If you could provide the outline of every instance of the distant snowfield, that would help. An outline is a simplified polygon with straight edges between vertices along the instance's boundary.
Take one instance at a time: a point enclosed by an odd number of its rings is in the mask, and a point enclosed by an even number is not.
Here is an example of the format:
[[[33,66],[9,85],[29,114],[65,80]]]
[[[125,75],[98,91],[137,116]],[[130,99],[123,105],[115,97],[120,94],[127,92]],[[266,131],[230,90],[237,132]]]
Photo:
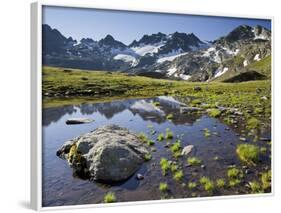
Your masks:
[[[226,67],[222,69],[219,68],[216,72],[214,78],[216,78],[222,75],[228,71],[229,69],[230,68]]]
[[[180,74],[179,77],[184,80],[189,80],[191,77],[191,75]]]
[[[137,65],[138,61],[137,60],[134,56],[123,54],[117,54],[119,55],[114,56],[114,60],[121,60],[125,62],[131,63],[132,65],[133,66]]]
[[[176,50],[178,51],[174,51],[170,53],[165,55],[165,56],[158,59],[157,58],[157,63],[162,63],[166,61],[172,61],[178,57],[188,54],[186,53],[188,52],[180,53],[180,50]]]
[[[159,44],[151,45],[143,45],[136,47],[131,48],[135,53],[141,56],[143,56],[149,53],[150,54],[157,53],[162,46],[166,44],[164,43],[157,43]]]

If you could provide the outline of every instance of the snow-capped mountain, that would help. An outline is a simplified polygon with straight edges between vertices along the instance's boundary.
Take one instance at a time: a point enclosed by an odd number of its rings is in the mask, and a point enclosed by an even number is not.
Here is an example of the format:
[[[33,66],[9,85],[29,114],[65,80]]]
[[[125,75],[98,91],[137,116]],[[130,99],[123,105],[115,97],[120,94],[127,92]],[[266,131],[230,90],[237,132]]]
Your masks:
[[[43,62],[45,65],[97,70],[121,71],[154,77],[158,77],[198,81],[205,81],[215,79],[223,75],[240,69],[244,69],[254,61],[258,61],[271,54],[271,32],[260,26],[252,27],[244,25],[237,27],[227,35],[212,42],[202,42],[196,35],[176,32],[168,35],[160,32],[155,34],[145,35],[140,40],[134,40],[131,44],[126,45],[121,42],[116,40],[110,35],[98,41],[88,38],[83,38],[78,42],[70,37],[66,38],[58,30],[54,29],[47,25],[43,25]]]

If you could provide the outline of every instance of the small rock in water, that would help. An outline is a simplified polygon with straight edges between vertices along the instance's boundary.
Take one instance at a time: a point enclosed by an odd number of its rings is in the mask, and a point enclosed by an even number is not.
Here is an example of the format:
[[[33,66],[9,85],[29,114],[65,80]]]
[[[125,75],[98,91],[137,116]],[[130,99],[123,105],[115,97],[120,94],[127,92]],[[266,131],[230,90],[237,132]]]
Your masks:
[[[271,141],[271,138],[261,137],[260,140],[263,141]]]
[[[167,148],[169,148],[170,147],[170,143],[166,143],[164,147]]]
[[[227,127],[227,128],[224,129],[228,131],[231,129]]]
[[[187,113],[196,112],[202,110],[201,108],[197,107],[180,107],[180,113],[185,114],[183,113]]]
[[[141,180],[145,179],[144,178],[144,176],[143,175],[138,173],[136,176],[136,179]]]
[[[183,149],[181,154],[183,155],[187,155],[192,152],[192,151],[194,147],[193,145],[187,145],[189,146],[185,146]]]
[[[71,119],[67,119],[66,122],[67,125],[80,124],[89,123],[94,121],[93,119],[85,118],[69,118]]]
[[[244,137],[240,137],[240,139],[239,137],[240,141],[244,141],[244,142],[248,140]]]
[[[202,169],[205,169],[206,167],[203,163],[201,166]]]

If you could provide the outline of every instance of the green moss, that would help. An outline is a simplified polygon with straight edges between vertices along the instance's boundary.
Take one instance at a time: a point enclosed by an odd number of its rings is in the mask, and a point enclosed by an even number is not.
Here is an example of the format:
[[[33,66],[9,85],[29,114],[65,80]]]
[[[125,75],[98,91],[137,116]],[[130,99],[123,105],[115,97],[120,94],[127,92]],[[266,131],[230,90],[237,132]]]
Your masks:
[[[187,160],[187,162],[188,164],[193,166],[200,165],[201,164],[201,160],[199,158],[195,157],[189,157]]]
[[[174,173],[179,169],[178,165],[174,164],[171,164],[170,167],[171,172]]]
[[[165,182],[160,182],[159,186],[159,190],[162,192],[167,192],[168,190],[168,184]]]
[[[215,117],[215,118],[220,116],[221,112],[219,109],[213,108],[214,109],[210,109],[209,108],[208,113],[211,117]]]
[[[227,175],[230,179],[243,178],[243,171],[234,167],[235,168],[229,168],[227,171]]]
[[[153,102],[153,105],[156,106],[160,106],[160,102]]]
[[[146,134],[144,133],[140,133],[138,136],[139,139],[144,143],[148,143],[149,140]]]
[[[258,146],[250,144],[239,144],[237,147],[236,151],[237,155],[238,153],[239,159],[248,164],[253,164],[257,162],[259,158],[260,150]]]
[[[260,123],[259,120],[253,117],[251,118],[247,121],[247,129],[254,129],[258,128]]]
[[[173,119],[173,114],[168,114],[166,117],[166,119],[171,120]]]
[[[241,183],[241,179],[244,177],[243,172],[243,171],[234,167],[235,168],[229,168],[227,171],[227,175],[229,179],[229,186],[232,187],[233,187]]]
[[[163,141],[164,139],[164,135],[165,134],[161,133],[157,136],[157,140],[159,141]]]
[[[165,176],[167,172],[170,168],[170,165],[167,159],[165,158],[161,158],[160,163],[161,168],[163,176],[164,175]]]
[[[170,148],[173,153],[175,153],[179,151],[180,151],[181,147],[181,145],[180,140],[178,140],[170,147],[172,148]]]
[[[260,150],[261,153],[265,154],[267,150],[267,148],[265,147],[261,147]]]
[[[251,193],[263,193],[264,191],[263,192],[262,185],[257,181],[251,181],[253,182],[249,182],[249,186],[251,190]]]
[[[239,179],[233,179],[229,180],[229,187],[233,187],[236,186],[241,183],[241,180]]]
[[[148,161],[152,159],[152,155],[150,154],[145,154],[144,156],[144,160],[147,161]]]
[[[261,174],[261,178],[262,188],[265,190],[269,189],[271,186],[271,170],[268,170],[270,171],[264,172]]]
[[[225,180],[221,178],[220,178],[216,180],[216,186],[219,188],[223,188],[225,185]]]
[[[166,139],[173,139],[173,133],[168,127],[166,130]]]
[[[201,100],[199,99],[196,99],[192,100],[191,104],[194,105],[200,105],[201,104]]]
[[[211,133],[209,129],[205,128],[204,131],[204,136],[206,137],[210,137],[211,135]]]
[[[179,181],[183,179],[183,171],[181,170],[177,171],[176,171],[173,176],[173,179],[177,181]]]
[[[210,192],[214,190],[215,187],[213,181],[212,181],[207,177],[204,176],[199,179],[201,180],[199,180],[205,190]]]
[[[152,140],[148,140],[147,144],[150,146],[152,146],[156,143]]]
[[[107,203],[111,203],[116,202],[116,198],[115,193],[111,192],[108,192],[104,197],[104,202]]]
[[[191,190],[196,188],[197,186],[196,182],[189,182],[188,184],[188,188]]]

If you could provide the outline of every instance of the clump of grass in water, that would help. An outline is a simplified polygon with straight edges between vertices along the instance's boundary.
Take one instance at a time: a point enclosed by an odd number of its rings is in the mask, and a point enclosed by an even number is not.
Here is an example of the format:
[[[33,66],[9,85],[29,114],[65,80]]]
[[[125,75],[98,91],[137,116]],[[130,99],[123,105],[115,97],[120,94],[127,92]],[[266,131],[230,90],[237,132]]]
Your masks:
[[[180,150],[181,148],[181,144],[180,140],[178,140],[170,147],[172,148],[170,148],[173,153],[174,153]]]
[[[204,129],[204,136],[206,137],[210,137],[211,135],[211,133],[209,129],[205,128]]]
[[[193,166],[200,165],[201,164],[201,160],[199,158],[195,157],[189,157],[187,160],[187,162],[188,164]]]
[[[258,146],[250,144],[239,144],[237,147],[236,152],[241,160],[246,163],[249,164],[254,164],[258,161],[260,152],[260,150]]]
[[[167,159],[165,158],[161,158],[160,163],[161,168],[163,176],[164,175],[165,176],[166,175],[168,170],[170,169],[170,165]]]
[[[254,129],[258,128],[260,123],[259,120],[253,117],[251,118],[247,121],[247,129]]]
[[[173,133],[168,127],[166,130],[166,139],[173,139]]]
[[[160,182],[159,186],[159,190],[162,192],[167,192],[168,190],[168,184],[165,182]]]
[[[148,161],[152,159],[152,155],[150,154],[145,154],[144,156],[144,160],[147,161]]]
[[[269,189],[271,186],[271,170],[270,170],[266,172],[263,172],[261,175],[262,188],[265,190]]]
[[[206,191],[211,192],[213,191],[215,187],[213,182],[207,177],[203,176],[204,177],[201,177],[199,182],[201,183]]]
[[[164,139],[164,134],[162,133],[160,133],[157,138],[158,141],[163,141]]]
[[[188,188],[191,190],[197,187],[197,186],[196,182],[189,182],[188,184]]]
[[[229,186],[232,187],[237,185],[241,182],[241,178],[242,179],[244,175],[243,176],[243,171],[234,167],[235,168],[229,168],[227,171],[227,175],[229,179]]]
[[[150,146],[152,146],[156,143],[152,140],[148,140],[147,144]]]
[[[153,105],[156,106],[160,106],[160,102],[153,102]]]
[[[116,197],[114,193],[112,192],[108,192],[104,197],[104,202],[107,203],[111,203],[116,202]]]
[[[225,183],[224,179],[220,178],[216,180],[216,184],[218,188],[223,188],[225,185]]]
[[[138,137],[143,143],[147,143],[149,139],[148,138],[146,134],[144,133],[140,133],[138,136]]]
[[[265,191],[262,189],[262,185],[257,181],[251,181],[253,182],[249,182],[249,186],[251,190],[251,193],[262,193]]]
[[[209,108],[208,113],[211,117],[215,117],[215,118],[220,116],[221,115],[221,111],[219,109],[213,108],[214,109],[210,109]]]
[[[176,171],[173,176],[173,179],[177,181],[179,181],[183,179],[183,171],[181,170],[177,171]]]
[[[178,140],[170,147],[170,149],[173,153],[173,157],[178,158],[181,156],[181,142],[182,141]]]
[[[168,114],[166,117],[167,120],[172,120],[173,118],[173,114]]]

